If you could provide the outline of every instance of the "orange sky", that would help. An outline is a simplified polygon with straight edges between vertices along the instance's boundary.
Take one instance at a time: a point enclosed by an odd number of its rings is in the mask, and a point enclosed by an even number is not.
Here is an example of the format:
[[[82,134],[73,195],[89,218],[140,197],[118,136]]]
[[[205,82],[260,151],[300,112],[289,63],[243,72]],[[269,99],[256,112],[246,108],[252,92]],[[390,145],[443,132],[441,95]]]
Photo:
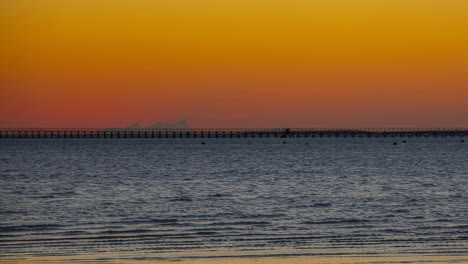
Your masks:
[[[468,127],[468,2],[463,0],[227,0],[5,0],[0,2],[0,127],[120,127],[137,122],[145,126],[158,121],[171,122],[184,119],[195,127]]]

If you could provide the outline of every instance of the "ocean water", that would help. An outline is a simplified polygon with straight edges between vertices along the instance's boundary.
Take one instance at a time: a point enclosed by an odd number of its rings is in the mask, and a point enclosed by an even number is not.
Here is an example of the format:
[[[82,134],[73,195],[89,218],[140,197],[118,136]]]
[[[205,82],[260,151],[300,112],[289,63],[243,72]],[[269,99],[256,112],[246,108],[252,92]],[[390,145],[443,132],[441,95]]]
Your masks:
[[[84,255],[106,260],[179,260],[213,258],[295,256],[449,256],[456,261],[468,261],[468,144],[456,139],[408,139],[406,144],[397,138],[398,145],[393,145],[394,139],[309,139],[275,139],[203,139],[179,139],[0,139],[0,260],[54,256],[60,256],[64,259],[77,259]]]

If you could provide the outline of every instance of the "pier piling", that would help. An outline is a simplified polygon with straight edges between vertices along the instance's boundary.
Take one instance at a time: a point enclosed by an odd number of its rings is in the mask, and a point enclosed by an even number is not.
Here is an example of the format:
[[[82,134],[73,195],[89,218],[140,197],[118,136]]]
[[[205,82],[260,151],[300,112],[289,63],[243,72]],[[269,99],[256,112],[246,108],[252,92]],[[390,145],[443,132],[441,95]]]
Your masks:
[[[382,129],[309,129],[305,128],[297,129],[288,128],[284,129],[201,129],[194,128],[180,129],[92,129],[48,129],[0,128],[0,139],[18,138],[19,139],[57,139],[88,138],[143,138],[147,139],[152,138],[227,138],[394,138],[457,138],[462,139],[468,135],[468,129],[400,129],[396,128]]]

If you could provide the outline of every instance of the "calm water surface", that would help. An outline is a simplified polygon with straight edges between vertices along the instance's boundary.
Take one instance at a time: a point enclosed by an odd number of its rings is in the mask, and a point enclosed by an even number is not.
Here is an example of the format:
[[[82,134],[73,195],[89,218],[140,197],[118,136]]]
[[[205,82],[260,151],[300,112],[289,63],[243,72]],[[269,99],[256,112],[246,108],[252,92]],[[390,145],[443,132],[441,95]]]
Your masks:
[[[303,256],[449,256],[461,261],[468,260],[468,143],[461,143],[459,139],[411,139],[405,144],[391,145],[396,139],[288,139],[285,145],[282,139],[205,139],[206,145],[200,145],[201,139],[129,139],[125,140],[109,139],[2,139],[0,143],[0,260],[18,257],[53,256],[75,259],[81,255],[106,255],[109,260],[148,260],[228,257]]]

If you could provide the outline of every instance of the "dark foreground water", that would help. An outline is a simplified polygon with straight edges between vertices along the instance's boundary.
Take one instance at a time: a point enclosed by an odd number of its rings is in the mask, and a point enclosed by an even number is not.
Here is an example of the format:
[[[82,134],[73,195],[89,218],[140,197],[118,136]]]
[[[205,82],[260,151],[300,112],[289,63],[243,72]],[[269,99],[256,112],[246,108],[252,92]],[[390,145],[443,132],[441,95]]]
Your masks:
[[[225,257],[280,256],[378,256],[382,255],[405,256],[454,256],[461,261],[467,259],[468,245],[468,143],[461,143],[459,139],[409,139],[409,143],[393,146],[394,139],[288,139],[285,145],[282,139],[205,139],[206,145],[200,145],[201,139],[118,140],[114,139],[37,139],[7,140],[0,140],[0,259],[22,256],[61,256],[73,258],[82,255],[106,255],[106,259],[148,260]]]

